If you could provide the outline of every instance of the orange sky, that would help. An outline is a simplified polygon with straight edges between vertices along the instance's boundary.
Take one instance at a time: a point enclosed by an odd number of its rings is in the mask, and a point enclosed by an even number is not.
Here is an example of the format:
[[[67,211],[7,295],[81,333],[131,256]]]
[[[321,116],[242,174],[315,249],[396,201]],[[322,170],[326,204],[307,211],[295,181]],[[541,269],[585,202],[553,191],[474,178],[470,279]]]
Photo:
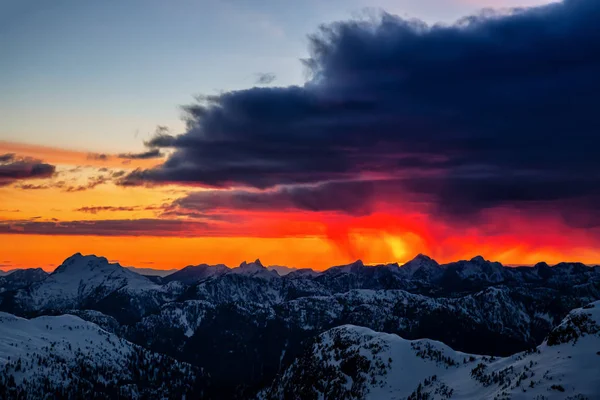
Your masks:
[[[477,254],[509,264],[532,264],[544,260],[550,264],[571,259],[595,264],[600,258],[600,251],[586,231],[570,228],[559,218],[523,216],[513,210],[493,210],[476,225],[439,221],[426,213],[405,210],[402,205],[378,205],[374,212],[359,217],[331,212],[313,212],[293,210],[271,211],[230,210],[201,217],[166,212],[176,210],[171,202],[191,191],[204,189],[174,186],[152,187],[122,187],[115,184],[111,173],[155,165],[161,160],[135,160],[125,163],[113,154],[103,160],[91,158],[88,152],[66,150],[0,141],[0,154],[11,153],[57,165],[56,174],[50,178],[22,180],[0,187],[0,213],[1,269],[36,267],[52,270],[74,252],[101,255],[127,266],[167,269],[202,263],[224,263],[233,267],[244,260],[259,258],[266,264],[320,269],[361,259],[366,263],[405,262],[419,253],[425,253],[443,262],[472,257]],[[24,183],[43,187],[35,189],[22,188]],[[103,176],[107,179],[100,184],[88,185]],[[69,192],[65,188],[70,186],[87,188]]]

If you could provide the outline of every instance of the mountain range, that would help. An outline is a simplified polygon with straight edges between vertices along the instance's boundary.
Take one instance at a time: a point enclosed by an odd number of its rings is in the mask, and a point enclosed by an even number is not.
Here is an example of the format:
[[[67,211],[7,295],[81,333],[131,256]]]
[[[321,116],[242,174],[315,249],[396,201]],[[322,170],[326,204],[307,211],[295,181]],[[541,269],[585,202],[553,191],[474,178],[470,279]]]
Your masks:
[[[46,318],[76,318],[76,324],[84,323],[150,353],[197,370],[181,387],[181,391],[201,393],[204,398],[408,398],[421,383],[420,398],[427,392],[431,398],[444,398],[435,390],[456,393],[476,393],[484,397],[493,391],[477,391],[481,382],[471,379],[466,367],[456,368],[456,375],[443,375],[437,367],[422,367],[427,375],[415,374],[413,378],[397,381],[405,366],[387,353],[380,357],[393,359],[381,374],[364,372],[360,377],[340,371],[344,350],[325,346],[316,351],[317,342],[330,343],[335,336],[352,343],[352,351],[364,352],[363,346],[379,343],[395,354],[416,353],[411,346],[433,346],[431,352],[457,359],[457,354],[479,354],[470,366],[497,373],[501,365],[481,358],[512,360],[515,354],[534,349],[543,350],[557,328],[576,318],[569,312],[600,300],[600,266],[590,267],[579,263],[539,264],[532,267],[507,267],[480,257],[442,265],[422,254],[402,266],[395,264],[368,266],[359,261],[318,272],[311,270],[295,270],[282,276],[273,268],[267,268],[258,260],[232,268],[222,265],[189,266],[166,276],[144,276],[101,257],[76,254],[66,259],[51,275],[39,270],[22,271],[20,278],[0,277],[0,308],[6,321],[20,321],[21,341],[26,341],[28,326]],[[318,388],[308,397],[293,397],[298,385],[302,385],[303,367],[327,376],[346,376],[346,388],[361,380],[354,394],[335,397],[333,392]],[[307,353],[340,356],[331,366],[318,368]],[[560,385],[570,387],[589,397],[589,388],[567,374]],[[107,395],[122,390],[119,383],[112,382],[103,390],[83,385],[80,390]],[[39,390],[39,384],[20,380],[16,376],[15,385],[26,392]],[[513,388],[492,393],[500,398],[518,398],[521,392]],[[568,391],[550,390],[543,395],[575,395]],[[366,361],[354,358],[350,362],[352,372]],[[5,383],[15,373],[0,367]],[[448,381],[467,381],[463,386],[451,386]],[[381,397],[379,382],[391,396]],[[543,359],[550,367],[555,361],[552,355]],[[8,364],[3,351],[0,347],[0,363]],[[66,380],[62,379],[52,387],[64,388]],[[67,371],[78,363],[66,363],[62,368]],[[599,359],[591,370],[600,373]],[[159,386],[150,391],[141,393],[162,393]],[[65,335],[59,339],[67,343],[72,340]],[[108,354],[118,350],[110,348],[101,350]],[[431,384],[434,373],[440,380]]]

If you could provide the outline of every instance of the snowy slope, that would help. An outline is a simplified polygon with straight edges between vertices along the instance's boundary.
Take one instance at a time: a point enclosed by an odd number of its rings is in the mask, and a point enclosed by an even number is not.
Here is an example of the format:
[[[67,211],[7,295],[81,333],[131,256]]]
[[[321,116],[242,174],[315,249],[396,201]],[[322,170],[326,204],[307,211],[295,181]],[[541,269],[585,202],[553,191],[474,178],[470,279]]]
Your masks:
[[[161,309],[159,313],[148,316],[138,323],[135,328],[139,331],[141,337],[149,337],[154,341],[160,339],[161,333],[169,331],[176,331],[181,333],[187,338],[191,337],[202,323],[207,313],[215,308],[213,304],[205,301],[197,300],[190,300],[180,303],[173,302],[164,305]],[[148,345],[153,342],[147,341]]]
[[[136,397],[142,394],[157,396],[189,392],[197,371],[191,366],[148,351],[101,329],[96,325],[71,315],[52,317],[45,316],[29,320],[0,312],[0,398],[14,398],[22,390],[30,399],[41,398],[42,393],[61,393],[69,397],[82,393],[101,393],[110,396],[117,393],[127,397]]]
[[[115,291],[125,289],[132,291],[156,290],[160,287],[146,278],[116,264],[109,263],[105,257],[85,256],[78,253],[66,259],[45,281],[32,287],[31,291],[22,297],[27,297],[28,306],[35,309],[54,308],[52,309],[75,308],[83,305],[91,298],[97,299],[102,298]]]
[[[595,399],[600,397],[600,302],[596,302],[587,307],[572,311],[559,327],[553,330],[544,343],[531,351],[504,358],[485,357],[458,352],[439,342],[428,340],[408,341],[396,335],[379,333],[366,328],[348,325],[335,328],[321,335],[307,353],[295,361],[271,387],[260,393],[259,399],[341,398],[350,399]]]
[[[373,329],[403,334],[413,338],[428,337],[443,340],[460,348],[466,347],[473,351],[483,350],[482,346],[486,345],[484,338],[498,341],[498,350],[506,355],[506,350],[511,348],[511,339],[516,340],[522,347],[524,343],[535,343],[535,339],[532,335],[534,326],[543,328],[547,334],[554,322],[541,307],[528,307],[525,295],[515,296],[510,289],[492,287],[478,293],[457,298],[432,298],[399,290],[355,290],[330,296],[319,296],[305,297],[283,303],[277,310],[279,315],[288,326],[293,326],[303,330],[314,330],[318,331],[342,324],[351,324],[369,327]],[[548,298],[539,296],[540,302]],[[501,341],[506,346],[500,350]]]
[[[162,286],[154,283],[147,278],[125,268],[115,263],[109,263],[105,257],[85,256],[77,253],[64,261],[55,271],[42,281],[34,284],[27,288],[16,292],[14,296],[13,308],[4,308],[5,311],[17,311],[34,312],[52,310],[84,309],[88,308],[97,309],[111,315],[111,310],[121,314],[120,318],[138,317],[158,307],[166,301],[171,301],[185,289],[178,281]]]
[[[181,282],[188,285],[192,285],[212,278],[216,279],[226,275],[238,275],[257,278],[268,279],[281,278],[276,270],[271,270],[263,266],[259,259],[252,263],[242,262],[238,268],[230,268],[222,264],[213,265],[203,264],[192,266],[188,266],[179,271],[165,277],[162,282]]]

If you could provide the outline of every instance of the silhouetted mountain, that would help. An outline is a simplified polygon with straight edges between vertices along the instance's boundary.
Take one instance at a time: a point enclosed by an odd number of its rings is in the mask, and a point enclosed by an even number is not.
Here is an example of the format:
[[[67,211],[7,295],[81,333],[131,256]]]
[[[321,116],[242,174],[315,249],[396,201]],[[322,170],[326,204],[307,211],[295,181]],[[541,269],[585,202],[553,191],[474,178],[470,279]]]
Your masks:
[[[149,277],[149,276],[153,276],[164,277],[168,275],[172,274],[178,271],[178,269],[171,269],[167,270],[151,268],[150,268],[125,267],[128,269],[141,275]]]
[[[34,269],[19,269],[11,271],[5,275],[0,277],[0,292],[2,292],[25,288],[34,283],[39,282],[47,278],[48,274],[40,268]]]
[[[212,266],[207,264],[201,264],[194,266],[188,266],[182,269],[164,277],[162,281],[166,283],[174,281],[178,281],[188,285],[196,283],[210,277],[219,276],[229,272],[229,268],[222,264]]]

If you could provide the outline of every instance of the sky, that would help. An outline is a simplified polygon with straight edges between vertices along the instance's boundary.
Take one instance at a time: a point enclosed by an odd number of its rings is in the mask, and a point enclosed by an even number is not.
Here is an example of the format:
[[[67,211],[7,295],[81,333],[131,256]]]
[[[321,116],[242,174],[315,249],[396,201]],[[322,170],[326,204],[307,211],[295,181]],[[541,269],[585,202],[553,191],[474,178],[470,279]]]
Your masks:
[[[600,8],[593,0],[569,0],[559,3],[537,0],[307,0],[301,4],[285,1],[107,1],[103,2],[0,0],[0,181],[0,269],[39,267],[51,270],[74,252],[102,255],[126,265],[167,269],[202,263],[225,263],[232,266],[260,257],[263,263],[320,269],[361,259],[367,263],[404,262],[422,252],[444,262],[478,255],[509,264],[565,261],[600,262],[600,163],[596,155],[600,124],[595,116],[599,101],[600,36],[595,28]]]

